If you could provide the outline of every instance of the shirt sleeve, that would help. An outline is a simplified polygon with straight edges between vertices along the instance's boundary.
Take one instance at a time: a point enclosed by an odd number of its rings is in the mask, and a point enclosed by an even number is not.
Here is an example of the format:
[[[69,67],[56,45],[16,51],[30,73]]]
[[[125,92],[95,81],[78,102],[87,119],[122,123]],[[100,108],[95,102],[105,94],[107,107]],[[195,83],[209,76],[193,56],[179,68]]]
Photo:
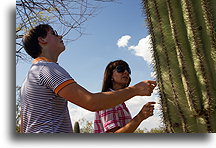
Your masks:
[[[102,125],[103,123],[104,130],[105,132],[116,127],[120,127],[120,124],[118,114],[116,107],[115,107],[105,110],[100,111],[99,115],[101,119]]]
[[[52,90],[57,94],[61,89],[67,85],[75,82],[73,78],[60,66],[56,63],[47,63],[41,70],[39,76],[39,81],[40,85],[44,85],[51,89]]]

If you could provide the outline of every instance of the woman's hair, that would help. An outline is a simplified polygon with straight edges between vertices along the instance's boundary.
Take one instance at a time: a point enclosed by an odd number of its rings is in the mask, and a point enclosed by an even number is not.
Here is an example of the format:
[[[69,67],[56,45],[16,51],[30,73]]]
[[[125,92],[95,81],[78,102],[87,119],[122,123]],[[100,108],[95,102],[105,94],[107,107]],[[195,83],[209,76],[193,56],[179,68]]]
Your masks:
[[[30,30],[24,35],[22,40],[25,51],[33,58],[37,58],[41,53],[42,52],[41,50],[41,46],[39,45],[38,38],[39,37],[45,38],[47,36],[47,32],[50,30],[52,30],[52,27],[50,25],[46,24],[41,24],[35,27]]]
[[[122,60],[115,60],[117,61],[113,61],[108,64],[106,68],[104,73],[104,77],[102,87],[102,92],[110,91],[109,90],[109,89],[113,89],[112,78],[113,71],[116,67],[120,65],[128,67],[130,66],[124,61]],[[131,82],[131,78],[129,78],[129,81],[127,85],[126,86],[126,87],[129,86],[130,82]]]

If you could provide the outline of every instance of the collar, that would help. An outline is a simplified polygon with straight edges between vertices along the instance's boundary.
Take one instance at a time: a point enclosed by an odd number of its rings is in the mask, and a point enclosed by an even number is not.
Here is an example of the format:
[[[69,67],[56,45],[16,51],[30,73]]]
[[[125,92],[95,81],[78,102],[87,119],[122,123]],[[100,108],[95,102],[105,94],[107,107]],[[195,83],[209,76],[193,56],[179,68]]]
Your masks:
[[[35,58],[32,63],[34,64],[35,63],[41,61],[53,62],[53,61],[47,58],[43,57],[37,57],[39,58]]]

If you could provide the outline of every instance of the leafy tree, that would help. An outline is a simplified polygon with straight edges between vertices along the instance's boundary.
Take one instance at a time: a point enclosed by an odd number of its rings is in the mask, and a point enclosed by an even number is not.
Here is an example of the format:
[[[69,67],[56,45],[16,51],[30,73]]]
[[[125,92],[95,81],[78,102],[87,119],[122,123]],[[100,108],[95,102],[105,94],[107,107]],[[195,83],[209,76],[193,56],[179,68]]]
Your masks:
[[[80,129],[80,133],[93,133],[94,131],[93,123],[94,122],[90,121],[87,120],[83,118],[79,120],[80,125],[81,125]]]
[[[161,128],[154,128],[147,132],[145,133],[167,133],[165,128],[163,127],[159,127]]]
[[[166,131],[164,127],[159,127],[157,128],[153,128],[148,131],[146,128],[142,129],[140,128],[136,129],[134,133],[166,133]]]
[[[135,133],[145,133],[146,129],[137,128],[134,132]]]

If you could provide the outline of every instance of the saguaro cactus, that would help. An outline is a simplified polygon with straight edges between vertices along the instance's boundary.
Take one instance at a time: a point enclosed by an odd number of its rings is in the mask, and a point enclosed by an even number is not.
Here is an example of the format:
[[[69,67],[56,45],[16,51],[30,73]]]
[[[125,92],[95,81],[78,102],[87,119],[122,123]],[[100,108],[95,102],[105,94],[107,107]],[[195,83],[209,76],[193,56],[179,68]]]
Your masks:
[[[75,122],[74,125],[74,132],[76,133],[80,133],[80,131],[79,122]]]
[[[216,77],[215,73],[216,67],[216,0],[142,0],[143,9],[146,14],[146,19],[151,37],[153,54],[155,63],[155,68],[159,89],[161,100],[164,123],[165,123],[167,132],[176,132],[174,133],[191,132],[201,133],[210,132],[216,132],[216,116],[215,112],[216,90]]]

